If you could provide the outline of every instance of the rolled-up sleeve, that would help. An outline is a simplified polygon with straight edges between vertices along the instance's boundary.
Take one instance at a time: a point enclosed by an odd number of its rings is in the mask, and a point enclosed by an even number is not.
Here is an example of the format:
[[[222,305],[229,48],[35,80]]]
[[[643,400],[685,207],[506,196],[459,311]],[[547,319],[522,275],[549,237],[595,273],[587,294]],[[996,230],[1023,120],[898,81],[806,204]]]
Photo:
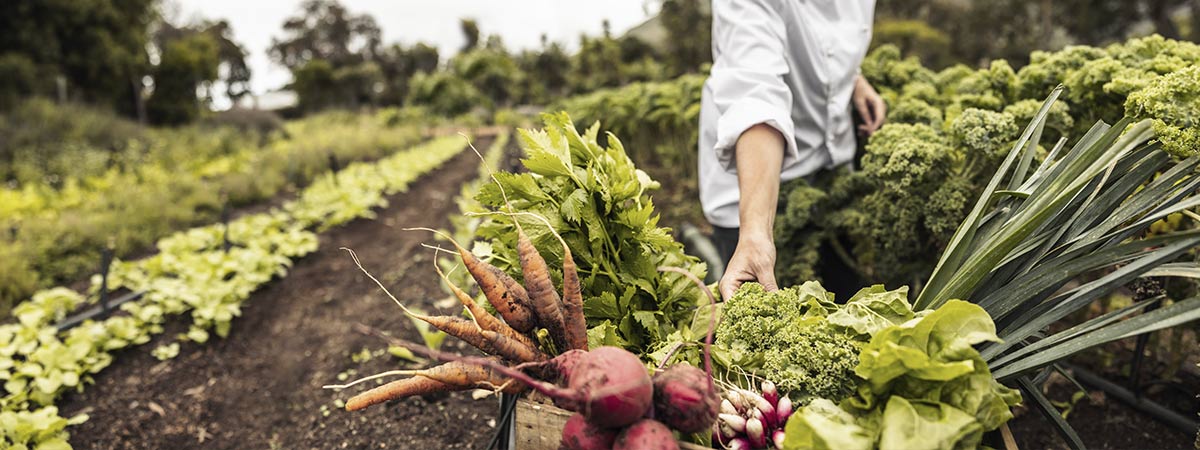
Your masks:
[[[717,0],[712,2],[713,16],[713,37],[717,55],[708,81],[719,116],[716,127],[716,139],[714,147],[718,161],[729,171],[737,168],[734,153],[737,141],[743,132],[758,124],[765,124],[779,131],[786,142],[784,167],[799,157],[794,137],[794,126],[791,116],[793,94],[782,78],[789,70],[785,55],[785,26],[772,0]]]

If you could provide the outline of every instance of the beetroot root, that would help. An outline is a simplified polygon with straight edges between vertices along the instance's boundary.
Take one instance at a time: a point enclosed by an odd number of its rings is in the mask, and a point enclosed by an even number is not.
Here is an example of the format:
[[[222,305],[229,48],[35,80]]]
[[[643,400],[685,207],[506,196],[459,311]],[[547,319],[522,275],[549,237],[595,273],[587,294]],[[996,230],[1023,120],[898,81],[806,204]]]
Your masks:
[[[621,431],[611,449],[616,450],[678,450],[679,446],[670,429],[662,423],[651,419],[642,419]]]
[[[611,450],[619,430],[600,428],[589,422],[582,414],[576,413],[569,418],[564,427],[559,450]]]
[[[687,433],[697,433],[710,429],[715,422],[720,408],[720,397],[713,387],[712,379],[702,370],[692,366],[683,364],[675,364],[653,378],[655,417],[673,429]]]
[[[584,414],[593,424],[605,428],[619,428],[633,423],[646,414],[653,400],[653,384],[645,367],[636,355],[618,347],[600,347],[590,351],[579,360],[566,376],[570,390],[579,394],[577,404],[570,409]]]

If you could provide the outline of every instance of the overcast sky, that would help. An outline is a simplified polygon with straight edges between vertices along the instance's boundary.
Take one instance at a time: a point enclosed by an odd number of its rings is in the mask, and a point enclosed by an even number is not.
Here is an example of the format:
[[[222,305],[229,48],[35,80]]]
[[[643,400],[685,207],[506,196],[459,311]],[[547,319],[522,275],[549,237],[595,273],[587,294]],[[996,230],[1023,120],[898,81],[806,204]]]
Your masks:
[[[600,34],[603,19],[609,19],[614,34],[619,34],[648,18],[647,10],[657,9],[654,0],[509,0],[501,1],[479,0],[341,0],[342,4],[355,14],[368,13],[374,17],[383,32],[384,43],[401,42],[407,44],[422,41],[437,45],[443,58],[455,52],[463,43],[458,20],[464,17],[477,19],[482,35],[499,34],[510,49],[537,48],[542,34],[573,49],[577,47],[579,33]],[[199,18],[226,19],[231,23],[236,38],[250,53],[248,61],[252,71],[252,91],[259,93],[279,88],[290,81],[290,74],[285,68],[271,63],[266,53],[273,36],[279,36],[285,19],[297,13],[301,0],[173,0],[167,6],[170,19],[188,21]]]

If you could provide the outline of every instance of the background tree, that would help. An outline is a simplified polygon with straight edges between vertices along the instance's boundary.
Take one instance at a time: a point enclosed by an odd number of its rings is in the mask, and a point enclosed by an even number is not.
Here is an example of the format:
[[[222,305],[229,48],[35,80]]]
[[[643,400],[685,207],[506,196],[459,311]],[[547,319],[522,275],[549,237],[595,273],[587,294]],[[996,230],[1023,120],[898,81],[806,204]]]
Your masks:
[[[164,124],[178,124],[190,121],[198,117],[202,109],[208,102],[207,96],[203,96],[198,92],[201,87],[210,84],[217,79],[220,61],[218,44],[209,33],[190,33],[183,37],[170,40],[161,48],[160,62],[153,71],[154,87],[153,92],[146,104],[149,116],[154,122]]]
[[[320,59],[328,61],[335,67],[354,65],[374,58],[381,44],[381,31],[373,17],[367,14],[357,15],[352,14],[336,0],[306,0],[301,6],[299,15],[286,19],[283,26],[284,37],[272,39],[272,44],[268,51],[271,58],[276,62],[291,69],[305,65],[309,60]]]
[[[409,90],[410,94],[409,104],[425,106],[433,113],[451,117],[466,113],[477,107],[487,108],[491,106],[488,98],[480,93],[472,84],[448,71],[437,71],[430,73],[419,72],[411,78]]]
[[[522,51],[516,58],[517,65],[525,75],[522,101],[526,103],[545,104],[558,99],[565,95],[568,84],[567,76],[571,61],[561,44],[549,41],[544,33],[541,37],[541,45],[539,49]]]
[[[221,65],[221,72],[220,79],[224,82],[227,96],[234,102],[248,93],[250,88],[249,83],[252,73],[246,61],[247,50],[234,40],[232,28],[227,21],[221,20],[206,26],[204,32],[212,36],[218,47],[218,55]]]
[[[284,37],[272,39],[269,55],[276,62],[292,70],[294,82],[290,87],[297,92],[302,109],[309,111],[330,107],[356,107],[377,104],[386,88],[383,78],[383,70],[377,61],[381,59],[381,31],[373,17],[367,14],[354,15],[335,0],[306,0],[301,6],[299,15],[287,19],[283,24]]]
[[[225,94],[234,102],[249,91],[250,70],[245,60],[247,53],[233,38],[231,28],[227,21],[205,22],[178,27],[162,19],[155,27],[152,40],[159,58],[159,64],[153,68],[153,92],[148,100],[149,120],[162,124],[178,124],[194,120],[209,106],[215,85],[219,82],[225,86]]]
[[[407,98],[410,78],[418,73],[431,73],[437,70],[440,60],[438,49],[425,43],[418,43],[410,47],[406,47],[400,44],[394,44],[385,48],[380,54],[378,63],[385,83],[385,90],[381,98],[382,102],[386,104],[397,105],[403,104]]]
[[[705,63],[711,63],[711,11],[709,2],[701,0],[663,0],[661,7],[660,17],[667,36],[665,47],[666,62],[671,73],[678,74],[697,72]]]
[[[572,72],[569,78],[572,91],[577,92],[588,92],[596,89],[621,85],[625,82],[621,69],[623,64],[621,48],[619,42],[612,38],[609,24],[606,19],[603,23],[603,32],[601,36],[597,37],[580,36],[580,47],[578,51],[572,58]]]
[[[130,115],[135,114],[142,90],[142,78],[150,71],[146,47],[149,26],[157,15],[154,0],[65,1],[8,0],[0,3],[0,52],[8,70],[17,69],[15,73],[35,73],[38,80],[52,80],[61,75],[66,83],[66,93],[73,99],[114,107]],[[36,95],[55,96],[56,87],[52,81],[35,83],[29,87],[37,88]],[[6,83],[0,85],[12,89],[17,83]]]
[[[494,106],[509,106],[519,98],[524,75],[514,59],[507,51],[498,36],[491,36],[487,39],[488,45],[455,56],[450,62],[450,68],[454,74],[471,84],[482,94],[492,100]]]
[[[466,53],[478,47],[480,35],[480,32],[476,20],[464,18],[460,20],[460,28],[464,38],[464,43],[459,53]]]

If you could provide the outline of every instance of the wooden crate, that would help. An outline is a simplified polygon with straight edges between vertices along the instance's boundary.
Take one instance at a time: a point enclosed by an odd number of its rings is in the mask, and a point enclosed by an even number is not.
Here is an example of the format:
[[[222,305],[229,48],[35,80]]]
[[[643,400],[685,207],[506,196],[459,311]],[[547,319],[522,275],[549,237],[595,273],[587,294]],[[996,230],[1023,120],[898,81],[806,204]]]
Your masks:
[[[523,398],[518,400],[516,406],[514,424],[515,430],[514,434],[515,450],[558,450],[563,428],[567,420],[574,413],[557,407],[547,402],[545,403],[532,399]],[[683,450],[709,450],[705,447],[681,442],[679,447]]]

